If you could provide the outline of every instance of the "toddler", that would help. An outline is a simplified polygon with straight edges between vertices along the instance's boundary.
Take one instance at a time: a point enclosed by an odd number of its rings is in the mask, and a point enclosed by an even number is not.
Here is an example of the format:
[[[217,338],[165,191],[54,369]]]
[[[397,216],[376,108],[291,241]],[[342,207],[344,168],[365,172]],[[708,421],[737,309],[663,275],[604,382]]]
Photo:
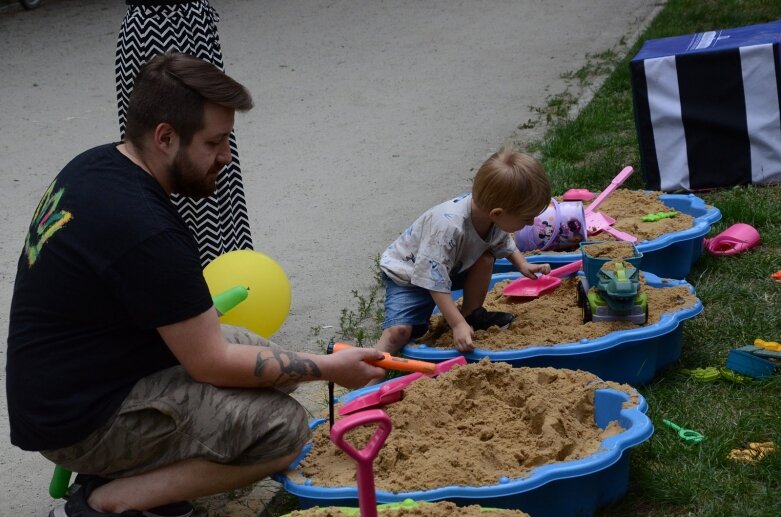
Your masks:
[[[548,178],[539,162],[532,157],[506,146],[486,160],[475,176],[471,194],[465,194],[435,206],[424,213],[391,244],[381,256],[380,265],[386,290],[384,330],[376,346],[379,350],[394,354],[411,340],[420,337],[427,331],[430,317],[436,305],[453,331],[454,346],[462,353],[473,351],[473,332],[496,326],[502,329],[508,328],[514,316],[504,312],[488,312],[483,308],[496,258],[506,258],[526,277],[535,278],[537,273],[550,273],[548,264],[529,264],[515,246],[514,232],[529,224],[550,204],[551,190]],[[463,301],[459,310],[451,296],[451,290],[463,289]]]

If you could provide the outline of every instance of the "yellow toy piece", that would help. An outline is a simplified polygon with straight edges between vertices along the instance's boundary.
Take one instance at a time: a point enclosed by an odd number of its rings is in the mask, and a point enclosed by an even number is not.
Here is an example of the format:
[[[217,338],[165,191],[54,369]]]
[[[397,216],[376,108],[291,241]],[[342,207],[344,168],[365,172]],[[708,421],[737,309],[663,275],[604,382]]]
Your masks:
[[[767,350],[781,352],[781,345],[777,342],[765,341],[758,338],[754,340],[754,345],[758,347],[763,348]]]
[[[728,458],[732,460],[750,463],[754,463],[760,460],[770,453],[774,453],[776,450],[775,444],[771,441],[769,442],[752,442],[748,443],[746,448],[740,449],[734,449],[729,453]]]

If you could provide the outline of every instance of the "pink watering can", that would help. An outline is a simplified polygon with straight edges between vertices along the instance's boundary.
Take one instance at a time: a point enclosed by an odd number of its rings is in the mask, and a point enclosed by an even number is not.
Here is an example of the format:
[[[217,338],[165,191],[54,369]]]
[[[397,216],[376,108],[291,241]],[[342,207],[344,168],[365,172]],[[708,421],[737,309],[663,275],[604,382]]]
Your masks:
[[[712,238],[703,240],[705,248],[710,254],[718,256],[730,256],[747,251],[759,244],[761,239],[759,233],[753,226],[743,223],[736,223]]]

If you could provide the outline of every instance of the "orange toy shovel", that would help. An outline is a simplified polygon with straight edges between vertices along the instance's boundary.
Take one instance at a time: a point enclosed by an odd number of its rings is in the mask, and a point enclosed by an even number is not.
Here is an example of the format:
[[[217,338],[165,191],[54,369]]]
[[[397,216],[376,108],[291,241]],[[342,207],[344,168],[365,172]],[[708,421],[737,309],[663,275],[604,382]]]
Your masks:
[[[383,353],[385,357],[383,359],[375,361],[367,361],[372,365],[381,367],[386,369],[411,372],[418,372],[426,374],[432,374],[436,373],[436,363],[422,361],[393,356],[387,353]],[[328,353],[337,352],[349,348],[353,347],[346,343],[337,342],[329,345]]]

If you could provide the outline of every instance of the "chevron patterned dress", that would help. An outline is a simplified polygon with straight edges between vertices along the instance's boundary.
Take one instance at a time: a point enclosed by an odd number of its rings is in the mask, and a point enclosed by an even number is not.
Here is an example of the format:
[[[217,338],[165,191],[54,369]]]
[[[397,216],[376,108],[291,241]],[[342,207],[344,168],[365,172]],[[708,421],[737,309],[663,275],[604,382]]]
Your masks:
[[[169,51],[174,51],[192,55],[210,62],[224,71],[223,59],[216,24],[219,20],[218,15],[206,0],[196,0],[184,3],[163,0],[158,3],[171,5],[137,5],[150,2],[130,2],[118,37],[115,67],[120,133],[124,140],[128,99],[133,87],[133,81],[141,66],[156,55]],[[215,194],[207,198],[195,199],[174,195],[172,201],[195,236],[203,266],[221,254],[238,249],[252,249],[252,241],[235,136],[231,133],[229,142],[233,160],[218,175]]]

